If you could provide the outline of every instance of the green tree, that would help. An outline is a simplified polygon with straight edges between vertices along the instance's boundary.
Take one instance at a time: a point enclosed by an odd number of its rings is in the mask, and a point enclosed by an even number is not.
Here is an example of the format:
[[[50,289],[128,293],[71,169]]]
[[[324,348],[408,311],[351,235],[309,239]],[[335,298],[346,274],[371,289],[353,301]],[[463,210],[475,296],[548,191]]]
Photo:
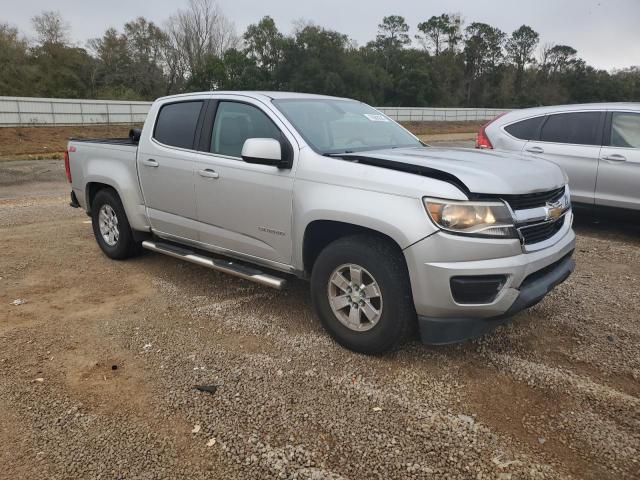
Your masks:
[[[162,95],[164,89],[163,66],[163,58],[164,46],[168,39],[166,34],[152,22],[142,17],[138,18],[125,24],[124,29],[124,37],[128,51],[129,65],[130,86],[144,98],[154,98]]]
[[[449,14],[443,14],[439,16],[432,16],[426,21],[418,24],[418,29],[423,35],[416,35],[416,39],[418,39],[429,52],[436,56],[440,54],[446,41],[450,26]]]
[[[411,43],[408,33],[409,27],[404,18],[398,15],[391,15],[383,18],[382,22],[378,26],[378,33],[373,44],[382,54],[384,59],[384,64],[385,70],[389,71],[392,67],[394,56],[398,55],[399,51]]]
[[[30,51],[30,62],[34,70],[34,86],[32,91],[33,95],[52,97],[68,97],[73,98],[89,96],[92,91],[91,86],[96,61],[83,49],[70,46],[68,35],[69,26],[59,13],[46,11],[32,18],[32,23],[38,39],[37,43]]]
[[[278,88],[275,78],[276,71],[283,58],[285,42],[283,34],[279,32],[273,19],[269,16],[265,16],[256,24],[249,25],[243,36],[245,43],[244,53],[252,60],[263,77],[262,82],[267,89],[271,88],[276,89]]]
[[[97,59],[97,63],[95,76],[96,80],[97,95],[100,96],[107,94],[113,96],[120,96],[130,89],[129,75],[131,60],[128,48],[126,37],[113,28],[109,28],[105,32],[102,37],[89,40],[88,43],[89,48]],[[120,95],[115,92],[121,91]]]
[[[516,73],[514,85],[517,97],[522,100],[522,91],[524,75],[524,70],[526,66],[534,61],[533,54],[539,40],[539,34],[530,27],[523,25],[513,32],[507,41],[505,47],[508,57],[514,64],[516,69]]]
[[[31,76],[32,72],[29,66],[29,58],[28,45],[26,39],[21,37],[17,29],[4,23],[0,23],[0,95],[9,96],[28,96],[32,88]]]
[[[474,22],[467,27],[465,31],[466,35],[464,52],[466,64],[467,99],[468,105],[481,103],[486,100],[485,96],[488,85],[496,86],[499,82],[499,71],[503,58],[503,47],[505,36],[504,32],[485,23]]]

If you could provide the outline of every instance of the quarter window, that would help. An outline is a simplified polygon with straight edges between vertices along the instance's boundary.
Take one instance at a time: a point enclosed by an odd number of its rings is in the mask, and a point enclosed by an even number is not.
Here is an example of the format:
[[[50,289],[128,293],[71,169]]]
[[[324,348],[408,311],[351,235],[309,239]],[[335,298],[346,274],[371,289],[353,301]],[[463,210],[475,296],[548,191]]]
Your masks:
[[[281,133],[268,116],[259,109],[251,105],[237,102],[227,102],[223,101],[218,104],[212,135],[211,148],[212,153],[236,157],[241,157],[241,152],[245,141],[249,138],[272,138],[281,141]]]
[[[619,112],[614,112],[612,115],[611,130],[611,138],[610,145],[615,147],[636,148],[640,148],[640,114]]]
[[[154,131],[154,138],[160,142],[166,145],[189,149],[193,147],[199,115],[203,105],[204,101],[190,101],[186,102],[173,103],[162,106],[159,112]]]
[[[550,115],[548,119],[543,125],[540,137],[540,141],[560,143],[588,145],[600,145],[600,137],[598,128],[601,115],[601,112],[582,112],[578,113],[571,113]]]
[[[505,127],[505,129],[508,133],[517,138],[523,140],[530,140],[535,139],[540,125],[545,117],[541,116],[539,117],[535,117],[511,124]]]

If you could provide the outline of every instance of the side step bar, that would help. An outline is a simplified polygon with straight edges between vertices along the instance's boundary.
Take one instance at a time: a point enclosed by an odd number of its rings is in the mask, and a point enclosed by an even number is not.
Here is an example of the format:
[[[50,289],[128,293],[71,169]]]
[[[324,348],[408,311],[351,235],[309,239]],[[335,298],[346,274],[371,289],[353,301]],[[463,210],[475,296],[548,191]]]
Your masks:
[[[244,265],[236,263],[234,261],[208,257],[196,253],[184,248],[175,245],[153,241],[142,241],[142,247],[149,250],[160,253],[232,275],[277,289],[282,289],[286,283],[286,279],[267,274],[257,269]]]

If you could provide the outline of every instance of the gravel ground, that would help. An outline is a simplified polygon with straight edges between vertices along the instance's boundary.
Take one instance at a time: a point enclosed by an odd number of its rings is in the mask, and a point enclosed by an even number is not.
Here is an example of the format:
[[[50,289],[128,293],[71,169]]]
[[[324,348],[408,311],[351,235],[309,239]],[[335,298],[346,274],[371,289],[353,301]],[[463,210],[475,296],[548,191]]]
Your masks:
[[[282,293],[150,252],[127,262],[109,261],[97,248],[86,215],[69,207],[61,162],[4,162],[0,167],[0,447],[0,478],[198,479],[202,478],[383,479],[426,478],[517,479],[526,478],[625,479],[640,478],[640,289],[640,229],[581,220],[577,225],[576,273],[532,310],[519,314],[512,323],[479,340],[449,347],[426,347],[415,342],[390,355],[370,359],[335,346],[313,317],[306,283],[295,281]],[[215,393],[200,392],[195,385],[216,385]]]

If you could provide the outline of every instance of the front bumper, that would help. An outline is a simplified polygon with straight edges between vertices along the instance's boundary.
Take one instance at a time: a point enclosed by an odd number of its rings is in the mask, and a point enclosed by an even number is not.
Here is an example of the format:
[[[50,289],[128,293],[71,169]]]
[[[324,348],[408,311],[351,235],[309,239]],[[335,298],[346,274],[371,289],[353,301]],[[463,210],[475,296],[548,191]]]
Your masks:
[[[517,313],[538,303],[550,291],[557,285],[563,282],[573,271],[575,267],[575,262],[571,257],[572,251],[566,257],[544,269],[540,275],[536,272],[526,279],[520,287],[518,296],[509,309],[502,315],[490,318],[443,318],[423,316],[418,316],[418,322],[421,338],[424,343],[435,345],[453,343],[477,337],[486,333],[509,320]]]
[[[454,343],[478,336],[503,323],[518,312],[538,302],[552,289],[567,278],[573,270],[575,264],[571,257],[575,244],[575,235],[571,229],[570,217],[566,227],[555,236],[553,244],[541,250],[525,253],[517,239],[486,239],[465,237],[439,232],[409,247],[404,251],[410,275],[413,296],[423,342],[430,344]],[[449,284],[452,276],[506,275],[506,280],[500,291],[491,302],[479,304],[460,304],[455,301]]]

